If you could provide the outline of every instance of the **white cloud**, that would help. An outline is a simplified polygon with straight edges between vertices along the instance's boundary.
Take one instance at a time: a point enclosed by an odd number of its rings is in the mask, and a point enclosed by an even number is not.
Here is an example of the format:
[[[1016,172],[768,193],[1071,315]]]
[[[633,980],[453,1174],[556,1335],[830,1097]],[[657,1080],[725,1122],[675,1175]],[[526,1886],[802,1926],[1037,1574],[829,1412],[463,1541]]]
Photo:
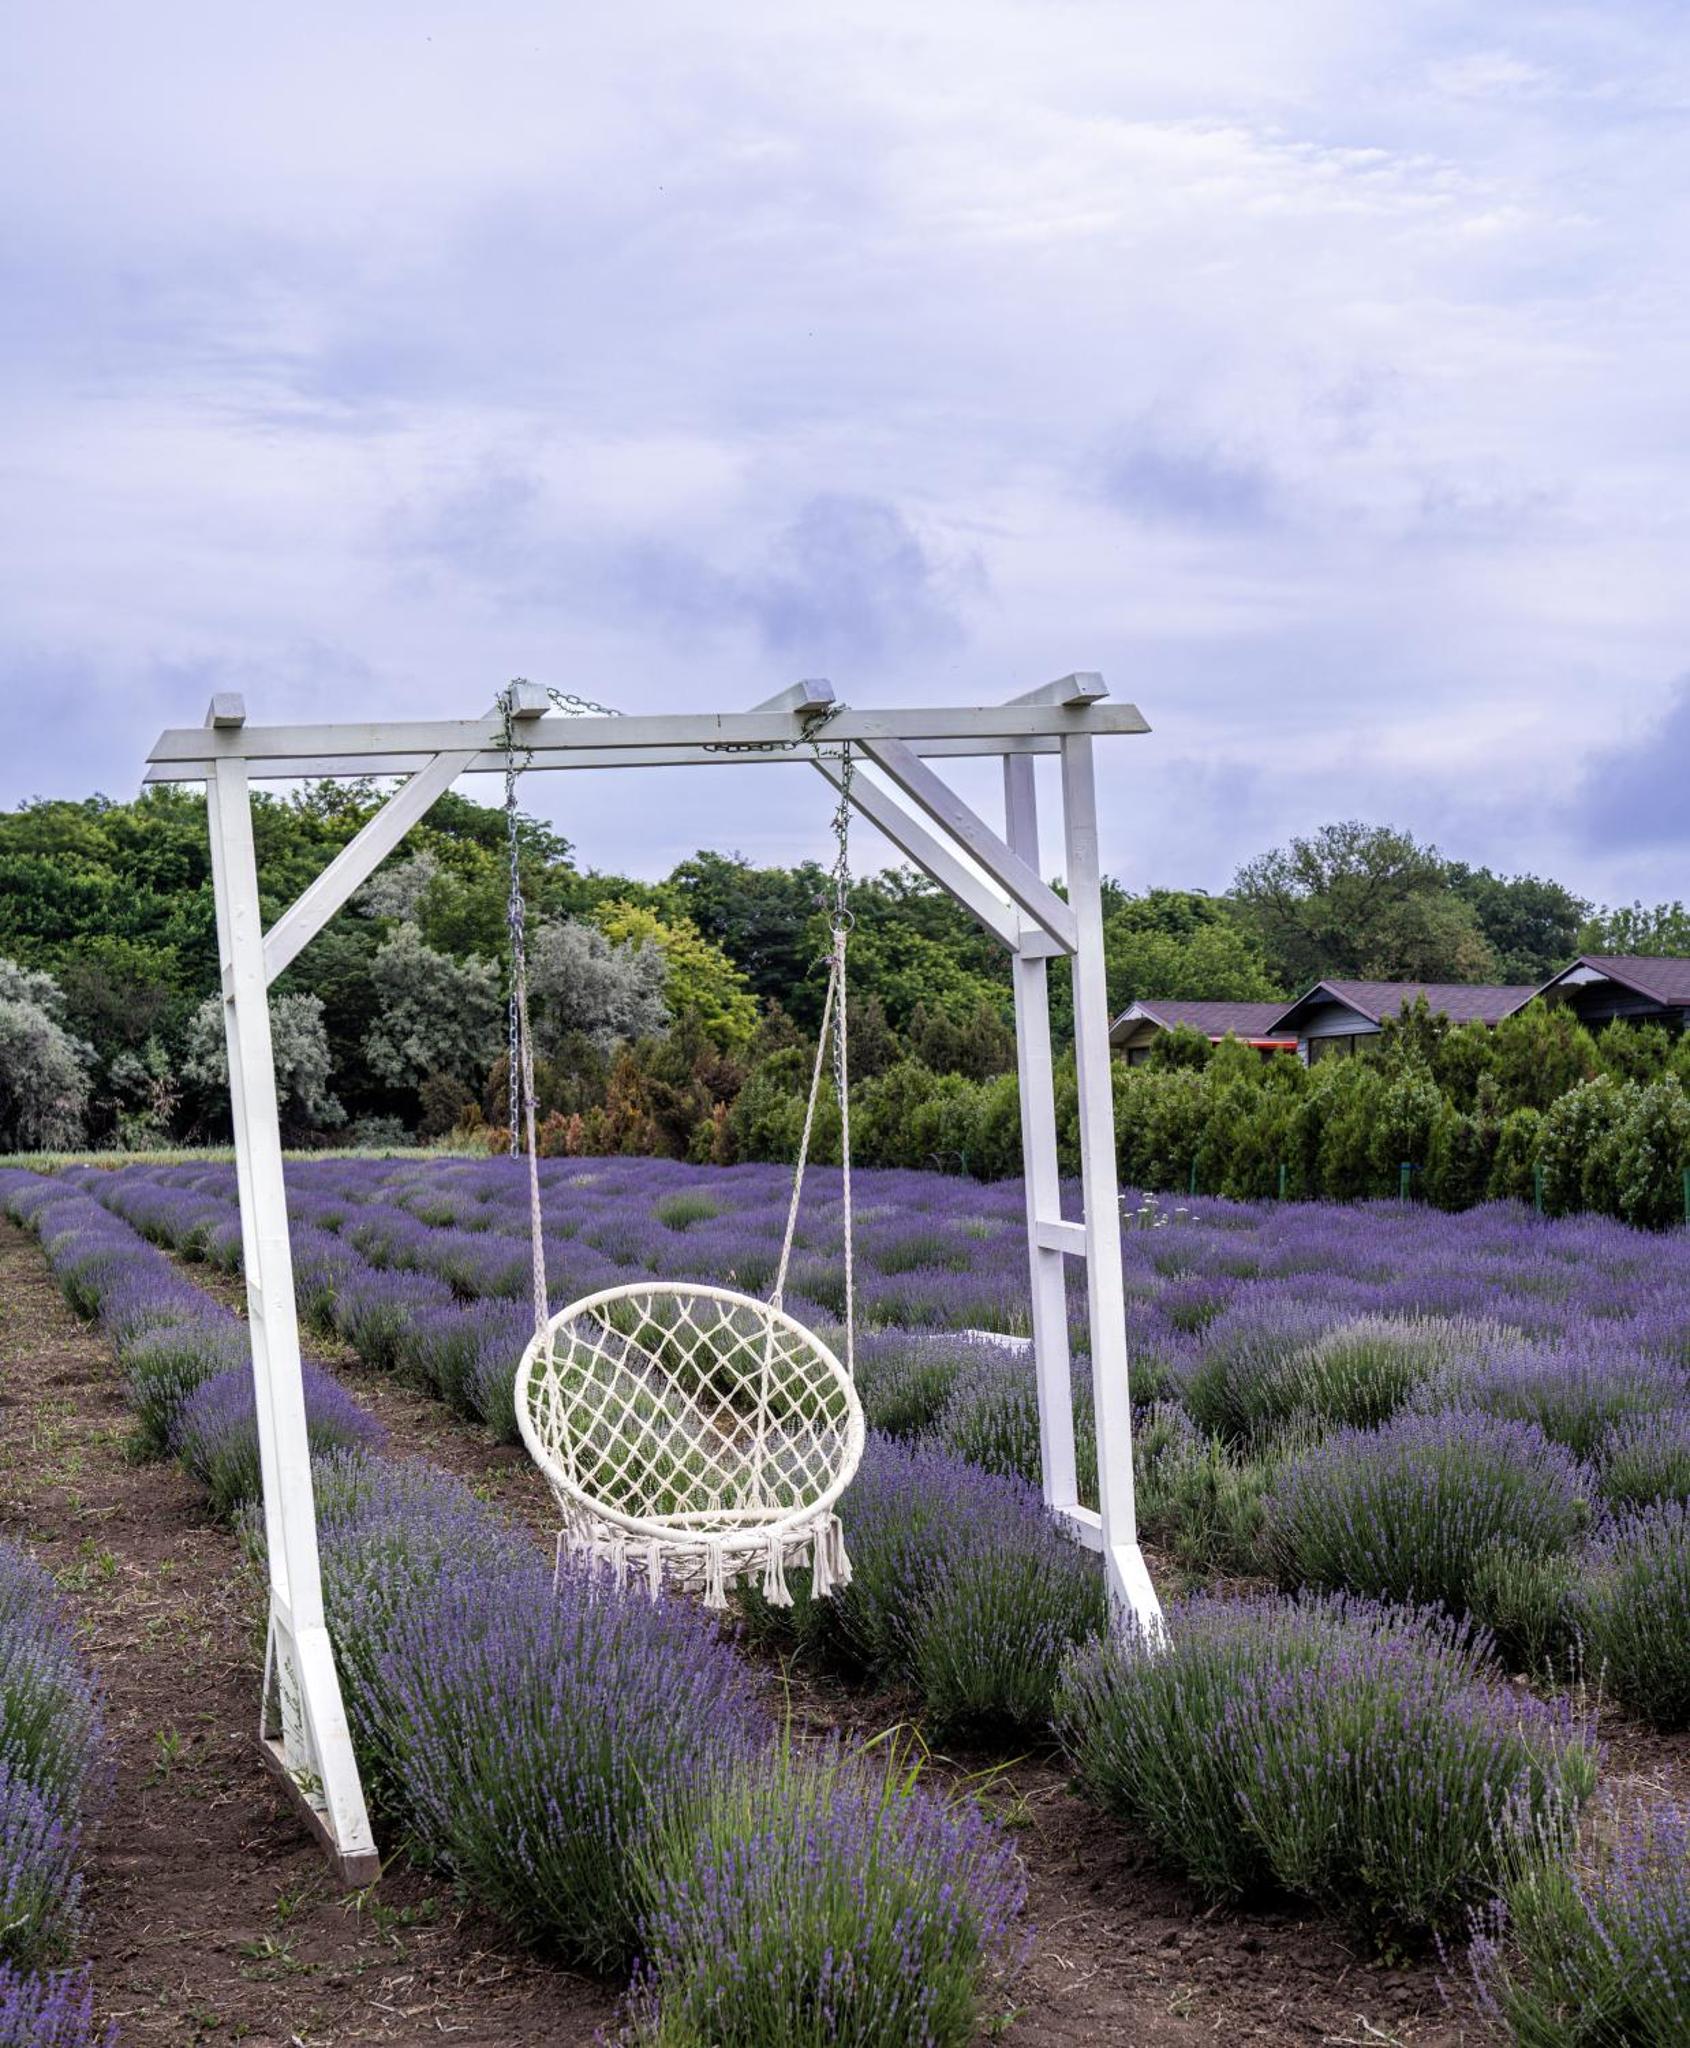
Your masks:
[[[630,704],[738,703],[822,667],[853,700],[1003,695],[1071,667],[1100,667],[1150,714],[1157,736],[1122,749],[1107,854],[1125,874],[1217,884],[1265,839],[1367,806],[1419,830],[1471,832],[1474,858],[1554,870],[1596,894],[1631,896],[1637,857],[1581,831],[1572,752],[1594,704],[1623,722],[1685,667],[1689,282],[1682,215],[1690,70],[1676,10],[1643,0],[1554,11],[1505,0],[1472,29],[1457,11],[1326,0],[1274,11],[1240,0],[1127,10],[1108,0],[940,0],[922,11],[878,0],[818,14],[753,0],[724,14],[671,3],[615,12],[444,4],[212,16],[174,0],[137,14],[73,3],[22,21],[0,100],[0,651],[9,740],[0,793],[129,786],[156,723],[195,721],[211,679],[236,675],[267,716],[332,709],[459,711],[519,671]],[[703,776],[645,807],[564,778],[551,799],[594,859],[653,869],[747,816]],[[75,750],[57,745],[51,708],[68,675],[104,711]],[[802,791],[757,802],[758,852],[808,829]]]

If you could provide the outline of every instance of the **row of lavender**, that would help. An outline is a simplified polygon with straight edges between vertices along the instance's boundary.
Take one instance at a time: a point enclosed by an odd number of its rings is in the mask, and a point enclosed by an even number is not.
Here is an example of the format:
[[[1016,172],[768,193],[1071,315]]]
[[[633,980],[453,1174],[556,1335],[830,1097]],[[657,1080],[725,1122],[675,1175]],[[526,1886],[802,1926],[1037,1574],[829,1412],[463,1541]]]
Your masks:
[[[0,1542],[0,2048],[112,2048],[116,2035],[95,2030],[88,1973],[71,1966],[79,1944],[84,1836],[107,1789],[108,1765],[99,1692],[77,1646],[72,1623],[51,1576],[21,1550]]]
[[[1010,1846],[974,1805],[949,1801],[913,1782],[906,1759],[833,1747],[800,1756],[769,1721],[747,1668],[706,1618],[679,1600],[624,1596],[593,1575],[553,1583],[550,1565],[463,1488],[427,1466],[386,1460],[369,1419],[326,1376],[310,1373],[306,1397],[318,1478],[325,1595],[362,1767],[375,1799],[424,1860],[438,1864],[524,1936],[591,1968],[633,1970],[624,2035],[630,2044],[701,2040],[777,2044],[823,2037],[845,2043],[964,2043],[1025,1956],[1024,1881]],[[256,1436],[239,1322],[183,1279],[158,1251],[68,1180],[4,1173],[0,1193],[11,1215],[37,1231],[69,1302],[100,1321],[122,1360],[145,1439],[174,1449],[258,1544]]]
[[[1266,1877],[1313,1895],[1358,1903],[1401,1928],[1441,1924],[1510,1871],[1515,1887],[1545,1887],[1545,1871],[1567,1872],[1575,1844],[1546,1817],[1578,1803],[1588,1746],[1563,1715],[1537,1721],[1490,1678],[1479,1638],[1451,1642],[1430,1617],[1366,1608],[1271,1605],[1264,1614],[1222,1602],[1179,1614],[1175,1657],[1152,1666],[1123,1651],[1097,1651],[1068,1670],[1056,1708],[1087,1785],[1212,1888],[1247,1888]],[[844,1602],[798,1604],[796,1627],[877,1670],[913,1679],[942,1716],[1037,1723],[1047,1713],[1061,1656],[1097,1622],[1096,1589],[1022,1492],[985,1497],[994,1482],[932,1451],[877,1442],[848,1503],[860,1584]],[[1205,1344],[1197,1328],[1179,1381],[1193,1406],[1238,1394],[1241,1358],[1269,1392],[1238,1397],[1245,1418],[1264,1412],[1263,1437],[1360,1405],[1436,1380],[1448,1353],[1472,1365],[1492,1338],[1526,1335],[1451,1319],[1356,1317],[1297,1316],[1271,1297],[1234,1304],[1254,1344]],[[326,1255],[341,1262],[307,1305],[333,1312],[389,1365],[437,1355],[439,1330],[473,1324],[483,1310],[404,1302],[403,1291],[430,1277],[404,1219],[369,1211],[396,1208],[442,1234],[463,1227],[422,1181],[384,1205],[353,1177],[330,1192],[316,1220],[331,1223],[337,1246],[300,1245],[303,1278]],[[1176,1824],[1157,1827],[1158,1771],[1185,1753],[1157,1725],[1155,1699],[1167,1673],[1201,1685],[1217,1639],[1229,1643],[1225,1687],[1205,1686],[1241,1728],[1271,1700],[1278,1781],[1249,1786],[1236,1775],[1216,1801],[1174,1801]],[[1002,1401],[1002,1387],[1027,1377],[1003,1356],[887,1333],[879,1364],[902,1363],[879,1388],[909,1407],[941,1380],[941,1412],[953,1413],[963,1392],[978,1423],[999,1409],[981,1447],[1012,1450],[1031,1407]],[[1631,1814],[1620,1831],[1645,1879],[1604,1889],[1592,1872],[1577,1896],[1603,1903],[1582,1944],[1564,1923],[1530,1984],[1585,1953],[1603,1956],[1635,1907],[1647,1922],[1662,1911],[1657,1821]],[[230,1218],[217,1190],[101,1179],[100,1189],[168,1242],[228,1258]],[[1440,1537],[1472,1491],[1472,1458],[1444,1468],[1418,1521],[1419,1541]],[[1333,1736],[1360,1721],[1378,1750],[1364,1775],[1344,1771],[1311,1806],[1306,1794],[1316,1761],[1353,1753]],[[1196,1223],[1180,1233],[1156,1231],[1151,1247],[1168,1291],[1212,1252]],[[674,1187],[659,1196],[661,1230],[686,1237],[700,1226],[701,1191]],[[1493,1504],[1457,1534],[1455,1547],[1494,1552],[1514,1495],[1504,1485],[1500,1523]],[[1150,1417],[1148,1481],[1181,1467],[1185,1449]],[[354,1234],[376,1255],[408,1261],[373,1276],[348,1260]],[[1492,1816],[1503,1797],[1520,1809],[1502,1862]],[[377,1347],[367,1344],[372,1298],[399,1312]],[[1211,1760],[1227,1752],[1185,1708],[1178,1716]],[[1412,1479],[1426,1461],[1406,1435],[1395,1447],[1396,1466]],[[1481,1414],[1451,1438],[1465,1456],[1494,1419]],[[1539,1443],[1505,1426],[1501,1446],[1533,1462]],[[1324,1687],[1286,1679],[1286,1657],[1321,1669]],[[1313,1835],[1267,1822],[1319,1809]],[[1137,1717],[1156,1739],[1123,1747],[1118,1732]],[[1377,1837],[1393,1822],[1398,1853],[1381,1858]],[[1014,1540],[985,1539],[983,1529],[1017,1530]],[[1495,1976],[1504,1950],[1483,1948]]]
[[[1187,1565],[1274,1576],[1283,1584],[1437,1602],[1488,1621],[1518,1664],[1598,1667],[1625,1704],[1669,1727],[1690,1717],[1690,1238],[1645,1237],[1596,1218],[1551,1222],[1501,1208],[1455,1218],[1411,1209],[1209,1204],[1125,1234],[1143,1528]],[[527,1332],[527,1175],[510,1161],[330,1161],[290,1169],[301,1310],[382,1368],[403,1367],[459,1409],[513,1438],[512,1376]],[[1024,1314],[1020,1205],[1015,1188],[971,1188],[936,1175],[862,1175],[864,1310],[885,1318],[860,1344],[859,1387],[871,1426],[1031,1483],[1039,1472],[1037,1403],[1029,1363],[1009,1347],[958,1341],[961,1324],[1013,1331]],[[547,1261],[554,1300],[645,1272],[759,1285],[771,1271],[784,1215],[784,1179],[769,1169],[703,1170],[644,1160],[542,1162]],[[81,1183],[148,1234],[186,1253],[239,1265],[231,1170],[199,1166],[81,1173]],[[837,1185],[825,1185],[800,1237],[800,1270],[818,1320],[836,1297]],[[1089,1387],[1079,1358],[1074,1396],[1083,1475],[1092,1476]],[[1049,1674],[1076,1609],[1068,1600],[1047,1637]],[[877,1616],[874,1639],[896,1638],[898,1625]]]

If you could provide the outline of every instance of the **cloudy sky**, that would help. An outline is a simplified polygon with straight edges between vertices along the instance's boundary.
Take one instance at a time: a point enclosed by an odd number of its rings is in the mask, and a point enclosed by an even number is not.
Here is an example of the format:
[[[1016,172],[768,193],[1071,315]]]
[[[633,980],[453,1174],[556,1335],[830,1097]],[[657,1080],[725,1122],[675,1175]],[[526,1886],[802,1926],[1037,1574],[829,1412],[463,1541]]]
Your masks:
[[[473,714],[519,672],[632,710],[737,707],[801,676],[825,675],[855,704],[991,701],[1076,668],[1098,669],[1156,728],[1104,757],[1107,862],[1127,881],[1223,886],[1240,858],[1334,816],[1396,821],[1470,859],[1555,874],[1604,901],[1690,894],[1690,23],[1680,2],[1416,4],[1416,0],[962,0],[677,4],[109,5],[63,0],[11,10],[0,94],[0,796],[132,794],[158,728],[198,722],[212,688],[242,689],[254,719]],[[656,874],[701,843],[777,860],[822,849],[824,792],[801,774],[720,771],[536,779],[536,801],[596,864]]]

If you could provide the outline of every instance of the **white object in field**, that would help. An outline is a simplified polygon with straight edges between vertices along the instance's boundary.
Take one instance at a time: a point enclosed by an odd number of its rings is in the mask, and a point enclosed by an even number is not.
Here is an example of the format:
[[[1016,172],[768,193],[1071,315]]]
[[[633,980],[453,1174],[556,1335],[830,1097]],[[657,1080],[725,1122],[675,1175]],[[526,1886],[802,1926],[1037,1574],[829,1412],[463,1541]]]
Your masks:
[[[654,1599],[663,1585],[701,1592],[707,1605],[720,1608],[735,1581],[755,1577],[771,1603],[789,1606],[788,1567],[811,1566],[813,1592],[826,1596],[851,1573],[835,1505],[857,1468],[865,1439],[862,1410],[848,1373],[829,1347],[781,1308],[740,1292],[709,1286],[658,1282],[605,1289],[568,1306],[531,1340],[518,1369],[514,1401],[522,1435],[557,1500],[563,1524],[560,1546],[608,1565],[619,1583],[640,1576]]]
[[[1045,1497],[1081,1540],[1103,1552],[1117,1625],[1159,1633],[1162,1611],[1140,1555],[1135,1524],[1091,740],[1149,730],[1135,706],[1109,703],[1100,677],[1078,673],[1003,706],[841,710],[827,722],[830,743],[850,742],[894,788],[857,776],[851,802],[1012,952]],[[167,730],[151,750],[145,781],[206,784],[263,1481],[271,1607],[262,1728],[265,1751],[348,1881],[367,1882],[379,1871],[323,1616],[266,990],[457,773],[504,775],[501,717],[265,728],[248,725],[240,698],[219,693],[203,727]],[[530,771],[605,767],[818,765],[801,742],[834,700],[829,685],[815,681],[745,713],[525,718],[522,739]],[[268,933],[262,932],[250,813],[251,780],[407,775],[409,779]],[[1069,956],[1074,976],[1084,1223],[1060,1216],[1046,962]],[[1101,1491],[1098,1512],[1080,1506],[1075,1485],[1063,1257],[1087,1259]],[[924,764],[962,756],[1001,756],[1006,774],[1007,834],[1001,839]],[[1037,757],[1059,755],[1068,894],[1058,899],[1043,883],[1032,784]]]
[[[256,861],[245,762],[224,758],[207,776],[208,817],[217,925],[223,970],[225,1019],[270,1591],[259,1736],[264,1761],[289,1787],[345,1882],[362,1886],[376,1881],[381,1870],[352,1749],[323,1608],[273,1061]],[[214,700],[211,716],[222,721],[232,715],[227,700]]]

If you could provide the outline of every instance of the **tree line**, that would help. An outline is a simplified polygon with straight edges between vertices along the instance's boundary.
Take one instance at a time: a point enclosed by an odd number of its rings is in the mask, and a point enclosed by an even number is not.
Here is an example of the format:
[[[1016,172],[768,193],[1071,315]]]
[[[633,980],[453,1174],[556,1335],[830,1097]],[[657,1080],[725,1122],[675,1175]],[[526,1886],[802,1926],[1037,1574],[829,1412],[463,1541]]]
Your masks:
[[[657,883],[580,867],[567,840],[527,817],[518,824],[543,1146],[550,1151],[652,1151],[719,1161],[791,1155],[824,985],[826,876],[816,864],[759,868],[733,855],[703,850]],[[156,1146],[225,1135],[227,1095],[204,801],[195,791],[161,786],[134,800],[33,801],[0,818],[0,1145]],[[1105,944],[1110,1002],[1117,1011],[1135,998],[1287,999],[1322,974],[1443,981],[1541,981],[1578,950],[1690,951],[1690,920],[1680,904],[1599,912],[1561,883],[1467,866],[1395,829],[1340,822],[1247,862],[1226,894],[1105,884]],[[503,813],[450,794],[278,981],[271,1006],[285,1133],[293,1143],[384,1143],[500,1129],[507,1119],[507,869]],[[1018,1166],[1012,1013],[1006,957],[952,900],[906,869],[855,882],[850,970],[855,1127],[864,1159],[998,1174]],[[322,784],[253,805],[265,919],[277,914],[359,829],[381,800],[371,784]],[[1222,1089],[1184,1050],[1144,1088]],[[1160,1184],[1136,1137],[1123,1140],[1123,1166],[1139,1184]],[[1274,1090],[1368,1086],[1316,1075],[1273,1078]],[[1065,976],[1053,976],[1056,1045],[1068,1043]],[[1239,1070],[1238,1088],[1270,1085]]]

